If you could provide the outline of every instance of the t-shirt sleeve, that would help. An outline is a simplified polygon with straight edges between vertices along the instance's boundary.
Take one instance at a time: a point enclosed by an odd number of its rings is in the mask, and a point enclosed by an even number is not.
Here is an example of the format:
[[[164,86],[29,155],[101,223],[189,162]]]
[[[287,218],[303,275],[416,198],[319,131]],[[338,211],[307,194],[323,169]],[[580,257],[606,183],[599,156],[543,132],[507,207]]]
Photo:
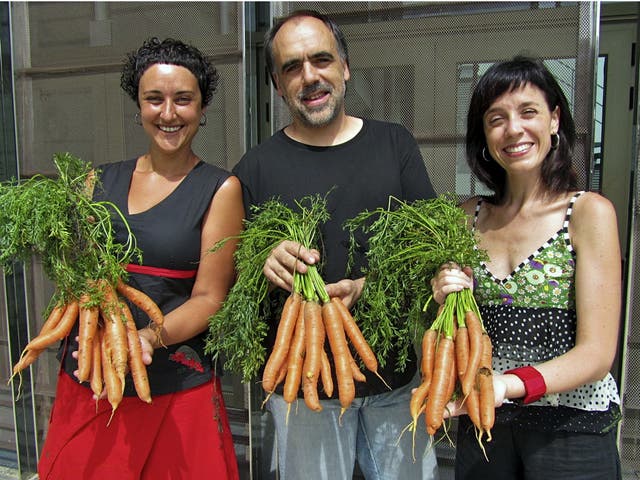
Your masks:
[[[399,136],[402,154],[401,163],[401,178],[404,197],[405,201],[413,201],[419,199],[429,199],[437,196],[430,180],[421,152],[418,145],[412,134],[405,127],[399,126]]]
[[[253,193],[252,180],[249,174],[250,170],[248,165],[252,160],[246,153],[237,164],[233,167],[232,172],[241,182],[243,196],[243,200],[246,218],[250,218],[251,207],[257,202]]]

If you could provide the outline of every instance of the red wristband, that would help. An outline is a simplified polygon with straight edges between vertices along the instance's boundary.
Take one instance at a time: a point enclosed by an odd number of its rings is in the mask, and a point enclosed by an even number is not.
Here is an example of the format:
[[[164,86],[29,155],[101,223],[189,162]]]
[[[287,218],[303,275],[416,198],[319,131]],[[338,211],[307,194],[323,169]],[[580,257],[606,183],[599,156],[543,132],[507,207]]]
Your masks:
[[[524,404],[532,403],[540,399],[546,392],[546,385],[543,377],[537,369],[532,366],[525,366],[503,372],[506,374],[512,374],[518,376],[523,381],[525,388],[525,397],[520,401]]]

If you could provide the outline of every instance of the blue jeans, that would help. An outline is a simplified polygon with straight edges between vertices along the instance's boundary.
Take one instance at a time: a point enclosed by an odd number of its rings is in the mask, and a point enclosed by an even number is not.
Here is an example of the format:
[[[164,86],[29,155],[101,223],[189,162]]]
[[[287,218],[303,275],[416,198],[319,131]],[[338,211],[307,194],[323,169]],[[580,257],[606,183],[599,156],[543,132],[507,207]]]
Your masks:
[[[412,389],[418,386],[418,376],[411,383],[393,391],[356,399],[339,420],[341,407],[338,400],[321,400],[323,411],[317,412],[309,410],[301,399],[293,403],[287,420],[287,404],[280,395],[273,394],[266,405],[275,423],[280,479],[285,480],[351,480],[356,460],[366,480],[399,480],[438,479],[436,456],[423,421],[419,422],[415,437],[415,462],[414,458],[412,432],[404,429],[411,421],[409,406]]]

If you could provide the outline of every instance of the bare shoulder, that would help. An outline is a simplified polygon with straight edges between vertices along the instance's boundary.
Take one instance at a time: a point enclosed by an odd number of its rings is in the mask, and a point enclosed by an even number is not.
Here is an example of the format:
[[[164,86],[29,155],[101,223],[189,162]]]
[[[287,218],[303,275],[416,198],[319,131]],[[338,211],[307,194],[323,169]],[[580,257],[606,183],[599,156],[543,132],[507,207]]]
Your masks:
[[[219,191],[223,190],[230,191],[241,190],[241,184],[239,179],[235,175],[231,175],[223,182],[224,183],[220,186]]]
[[[616,214],[615,209],[611,201],[598,193],[594,192],[584,192],[576,201],[573,208],[574,213],[572,217],[577,224],[606,223],[616,221]]]
[[[596,192],[586,192],[576,200],[573,208],[573,212],[570,223],[570,232],[571,240],[578,251],[582,247],[590,245],[602,247],[604,245],[612,246],[618,244],[618,230],[616,213],[612,202]]]

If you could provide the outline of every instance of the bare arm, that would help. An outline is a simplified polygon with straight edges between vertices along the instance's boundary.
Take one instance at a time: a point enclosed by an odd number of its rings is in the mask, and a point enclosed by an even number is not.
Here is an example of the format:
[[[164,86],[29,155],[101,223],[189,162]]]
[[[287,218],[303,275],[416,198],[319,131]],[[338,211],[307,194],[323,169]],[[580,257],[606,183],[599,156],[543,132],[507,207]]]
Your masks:
[[[622,288],[621,281],[621,257],[615,210],[609,201],[595,193],[586,193],[576,202],[570,226],[570,236],[577,255],[575,280],[577,325],[575,346],[566,353],[537,367],[544,377],[548,392],[553,393],[568,391],[587,383],[593,382],[601,379],[609,372],[616,353],[619,330]]]

